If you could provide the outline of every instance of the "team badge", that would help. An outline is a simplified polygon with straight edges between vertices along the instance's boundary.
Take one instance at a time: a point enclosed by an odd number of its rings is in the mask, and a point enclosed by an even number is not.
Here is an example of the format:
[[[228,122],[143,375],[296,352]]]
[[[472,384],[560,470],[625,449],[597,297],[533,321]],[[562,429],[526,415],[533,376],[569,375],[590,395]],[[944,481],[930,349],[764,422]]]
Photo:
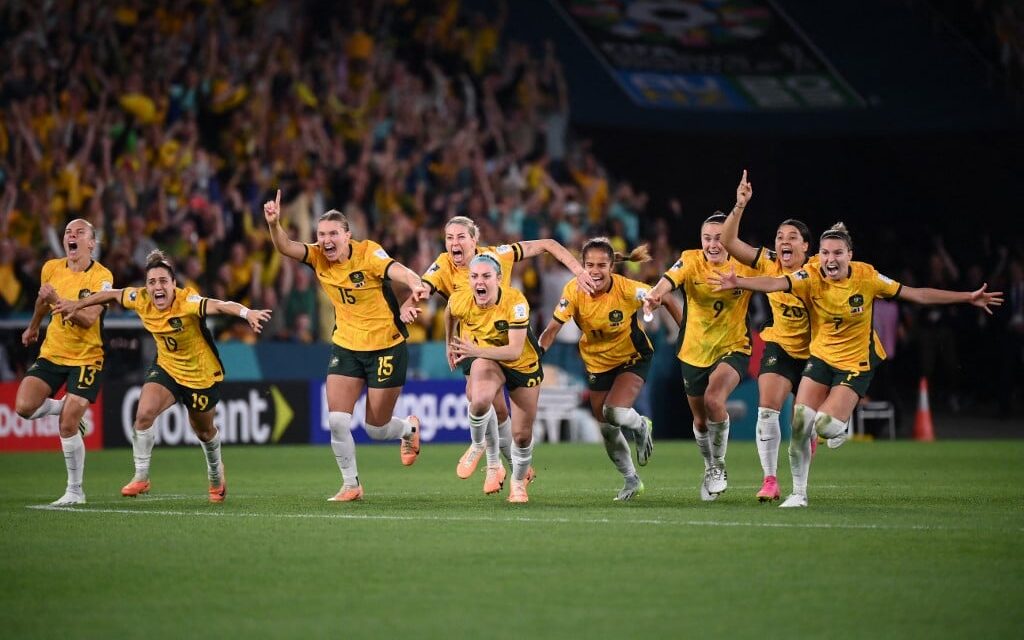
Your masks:
[[[793,273],[792,276],[800,280],[807,280],[809,277],[808,271],[802,269]]]
[[[330,368],[336,367],[339,363],[339,358],[337,357],[333,357],[330,359],[329,366]]]
[[[597,378],[596,374],[590,373],[592,374],[588,374],[588,379],[591,384],[596,383],[597,379]]]
[[[500,332],[507,332],[509,329],[509,323],[505,320],[499,320],[494,323],[495,329]]]
[[[859,294],[855,294],[849,297],[848,302],[851,308],[851,312],[855,314],[862,313],[864,309],[864,299],[863,295]]]
[[[359,271],[355,271],[350,274],[350,279],[356,288],[361,288],[365,286],[365,276],[363,272]]]
[[[773,366],[776,364],[777,360],[777,356],[772,355],[767,358],[766,363],[767,366]]]
[[[183,323],[181,318],[176,317],[172,317],[169,321],[171,328],[178,332],[183,331]]]
[[[624,315],[621,310],[614,310],[609,313],[608,319],[614,326],[622,322]]]
[[[88,289],[81,289],[78,293],[78,299],[83,299],[88,297],[91,295],[91,291]]]

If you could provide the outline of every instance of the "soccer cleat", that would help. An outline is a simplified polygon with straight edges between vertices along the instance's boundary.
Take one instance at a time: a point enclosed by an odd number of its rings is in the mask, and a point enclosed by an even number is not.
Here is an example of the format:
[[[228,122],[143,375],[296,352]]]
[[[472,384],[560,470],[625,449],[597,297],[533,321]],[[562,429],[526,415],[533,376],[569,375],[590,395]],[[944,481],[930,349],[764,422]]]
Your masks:
[[[215,503],[222,503],[225,499],[227,490],[226,483],[226,477],[223,463],[219,463],[219,471],[220,481],[218,485],[211,484],[209,491],[209,501]]]
[[[780,506],[780,508],[791,508],[808,507],[808,501],[806,495],[798,494],[794,493],[787,498]]]
[[[780,499],[780,493],[776,476],[767,476],[764,480],[762,487],[756,495],[760,502],[766,502],[775,501]]]
[[[471,444],[461,457],[457,465],[457,476],[461,479],[468,479],[475,471],[481,458],[485,452],[484,447],[475,444]]]
[[[511,503],[528,503],[528,497],[526,487],[527,484],[525,480],[518,480],[512,479],[510,486],[510,493],[507,500]]]
[[[713,466],[710,470],[710,476],[707,483],[707,489],[709,493],[716,494],[720,494],[727,490],[727,473],[723,462],[722,466]]]
[[[705,470],[700,487],[700,496],[702,501],[709,502],[717,500],[720,495],[711,493],[708,490],[708,483],[710,482],[711,468]]]
[[[127,497],[136,497],[141,494],[150,492],[151,484],[149,480],[134,480],[134,479],[121,489],[121,495]]]
[[[641,466],[646,466],[653,451],[653,424],[651,420],[645,416],[641,416],[641,427],[639,431],[636,435],[636,453],[637,463]]]
[[[364,494],[363,489],[361,485],[357,485],[353,487],[347,487],[343,485],[336,495],[328,499],[328,501],[339,502],[343,502],[358,501],[362,499]]]
[[[50,503],[53,506],[68,506],[86,503],[86,498],[84,494],[81,490],[73,490],[69,488],[60,498]]]
[[[531,464],[528,468],[525,478],[525,483],[529,484],[533,483],[536,478],[536,474]]]
[[[847,433],[843,432],[838,436],[826,439],[826,443],[829,449],[836,449],[840,447],[847,441],[848,437]]]
[[[497,466],[487,466],[486,476],[483,487],[483,492],[488,495],[500,492],[503,486],[507,473],[503,465],[499,463]]]
[[[643,483],[637,475],[626,477],[623,488],[619,492],[613,501],[628,501],[635,497],[640,495],[645,491],[645,487]]]
[[[410,466],[415,463],[420,451],[420,420],[415,416],[409,416],[408,420],[413,426],[413,430],[411,434],[402,438],[400,448],[400,455],[402,464],[406,466]]]

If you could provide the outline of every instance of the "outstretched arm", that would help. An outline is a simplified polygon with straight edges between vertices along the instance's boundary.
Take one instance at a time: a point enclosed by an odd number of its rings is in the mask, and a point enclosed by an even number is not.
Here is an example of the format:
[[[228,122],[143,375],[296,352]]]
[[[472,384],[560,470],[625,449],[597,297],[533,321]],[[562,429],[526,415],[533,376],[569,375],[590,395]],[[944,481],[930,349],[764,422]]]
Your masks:
[[[782,291],[789,291],[791,287],[789,279],[785,276],[775,277],[738,277],[732,268],[729,273],[712,272],[707,278],[707,282],[714,287],[713,291],[722,291],[736,288],[767,293]]]
[[[901,288],[897,297],[900,299],[920,304],[949,304],[966,303],[984,309],[988,314],[992,314],[992,307],[1001,306],[1003,301],[1003,292],[988,292],[986,282],[977,290],[970,292],[961,292],[928,288],[917,288],[905,286]]]
[[[747,172],[745,169],[736,191],[736,203],[723,225],[721,241],[730,255],[734,256],[741,262],[751,266],[757,256],[757,249],[738,238],[740,222],[745,208],[752,196],[752,184],[747,181]]]
[[[208,298],[206,306],[206,314],[217,314],[234,315],[246,320],[254,333],[261,333],[263,323],[269,321],[272,311],[267,309],[260,310],[250,309],[237,302],[231,301],[223,301],[216,299]]]
[[[452,338],[450,342],[450,348],[454,358],[454,363],[457,364],[467,358],[482,358],[500,362],[504,361],[509,362],[518,359],[522,353],[525,345],[527,330],[523,329],[510,329],[508,333],[509,337],[509,344],[498,347],[482,347],[459,337]]]
[[[586,293],[591,294],[596,291],[596,285],[590,276],[575,257],[563,246],[552,238],[524,241],[519,243],[523,253],[523,258],[533,257],[545,252],[549,253],[575,275],[581,289]]]
[[[280,224],[280,212],[281,192],[278,188],[275,201],[269,201],[264,204],[264,214],[270,230],[270,236],[276,250],[281,254],[299,261],[303,260],[306,254],[306,247],[301,243],[290,239]]]
[[[422,280],[418,274],[399,262],[395,261],[389,264],[385,274],[389,279],[403,282],[408,286],[412,293],[407,303],[411,300],[415,302],[427,300],[429,298],[431,291],[428,285]]]

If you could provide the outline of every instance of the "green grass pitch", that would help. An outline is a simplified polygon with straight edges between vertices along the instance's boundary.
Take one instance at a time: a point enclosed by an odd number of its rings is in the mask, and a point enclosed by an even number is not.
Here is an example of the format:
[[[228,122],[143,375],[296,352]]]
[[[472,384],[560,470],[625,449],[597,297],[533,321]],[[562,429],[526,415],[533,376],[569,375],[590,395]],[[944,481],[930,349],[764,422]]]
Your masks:
[[[367,497],[359,504],[326,503],[341,481],[329,447],[227,447],[224,454],[229,485],[228,502],[216,506],[205,501],[205,464],[200,449],[155,449],[150,496],[122,499],[117,490],[131,477],[131,450],[89,452],[86,471],[87,505],[64,511],[37,508],[62,494],[65,475],[60,452],[0,456],[0,628],[5,638],[260,638],[671,638],[706,637],[751,638],[859,637],[915,638],[1020,637],[1024,631],[1024,442],[947,442],[849,443],[837,452],[821,448],[812,468],[809,509],[785,510],[755,501],[761,475],[753,442],[735,442],[729,447],[729,490],[716,504],[699,502],[700,456],[690,442],[658,442],[650,465],[641,470],[648,491],[630,504],[611,501],[621,483],[600,445],[538,445],[534,459],[539,474],[525,506],[482,494],[482,468],[467,482],[453,473],[462,446],[426,444],[414,467],[401,467],[397,446],[359,446],[359,466]],[[788,465],[783,452],[779,483],[789,486]]]

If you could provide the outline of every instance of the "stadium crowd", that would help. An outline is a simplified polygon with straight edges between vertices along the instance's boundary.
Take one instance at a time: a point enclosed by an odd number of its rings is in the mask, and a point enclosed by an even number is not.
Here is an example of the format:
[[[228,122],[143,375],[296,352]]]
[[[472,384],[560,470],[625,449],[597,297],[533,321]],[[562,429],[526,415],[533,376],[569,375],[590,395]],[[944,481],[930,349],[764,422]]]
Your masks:
[[[43,262],[61,254],[63,225],[77,216],[91,221],[99,239],[96,257],[113,272],[115,287],[141,284],[146,254],[159,246],[179,267],[183,283],[216,298],[277,310],[260,340],[329,341],[334,318],[310,272],[272,250],[261,206],[280,187],[284,193],[282,216],[294,238],[310,241],[319,215],[331,207],[345,211],[355,238],[372,238],[402,262],[422,274],[443,248],[443,221],[460,214],[478,221],[484,244],[550,237],[573,249],[594,235],[608,235],[617,251],[648,242],[654,261],[631,268],[630,277],[652,283],[683,249],[696,245],[695,223],[683,220],[683,196],[656,204],[626,176],[612,177],[587,140],[572,136],[566,81],[553,45],[536,48],[503,37],[504,3],[490,15],[465,10],[457,0],[330,3],[246,2],[54,2],[54,6],[6,1],[0,11],[0,190],[0,317],[32,312]],[[963,373],[996,361],[1003,381],[1024,380],[1024,245],[1011,237],[958,264],[939,239],[918,251],[894,251],[907,259],[891,275],[910,285],[973,289],[983,281],[1007,293],[1006,310],[992,319],[974,308],[902,306],[880,316],[880,332],[906,376],[932,375],[952,403],[997,400],[1009,411],[1013,389],[999,397],[985,378]],[[516,277],[542,328],[570,274],[552,260],[537,258],[517,268]],[[442,337],[441,314],[424,313],[412,329],[412,342]],[[220,339],[256,340],[241,321],[219,326]],[[754,306],[754,323],[768,316],[764,303]],[[5,348],[23,354],[14,331]],[[11,376],[29,359],[12,357]]]

